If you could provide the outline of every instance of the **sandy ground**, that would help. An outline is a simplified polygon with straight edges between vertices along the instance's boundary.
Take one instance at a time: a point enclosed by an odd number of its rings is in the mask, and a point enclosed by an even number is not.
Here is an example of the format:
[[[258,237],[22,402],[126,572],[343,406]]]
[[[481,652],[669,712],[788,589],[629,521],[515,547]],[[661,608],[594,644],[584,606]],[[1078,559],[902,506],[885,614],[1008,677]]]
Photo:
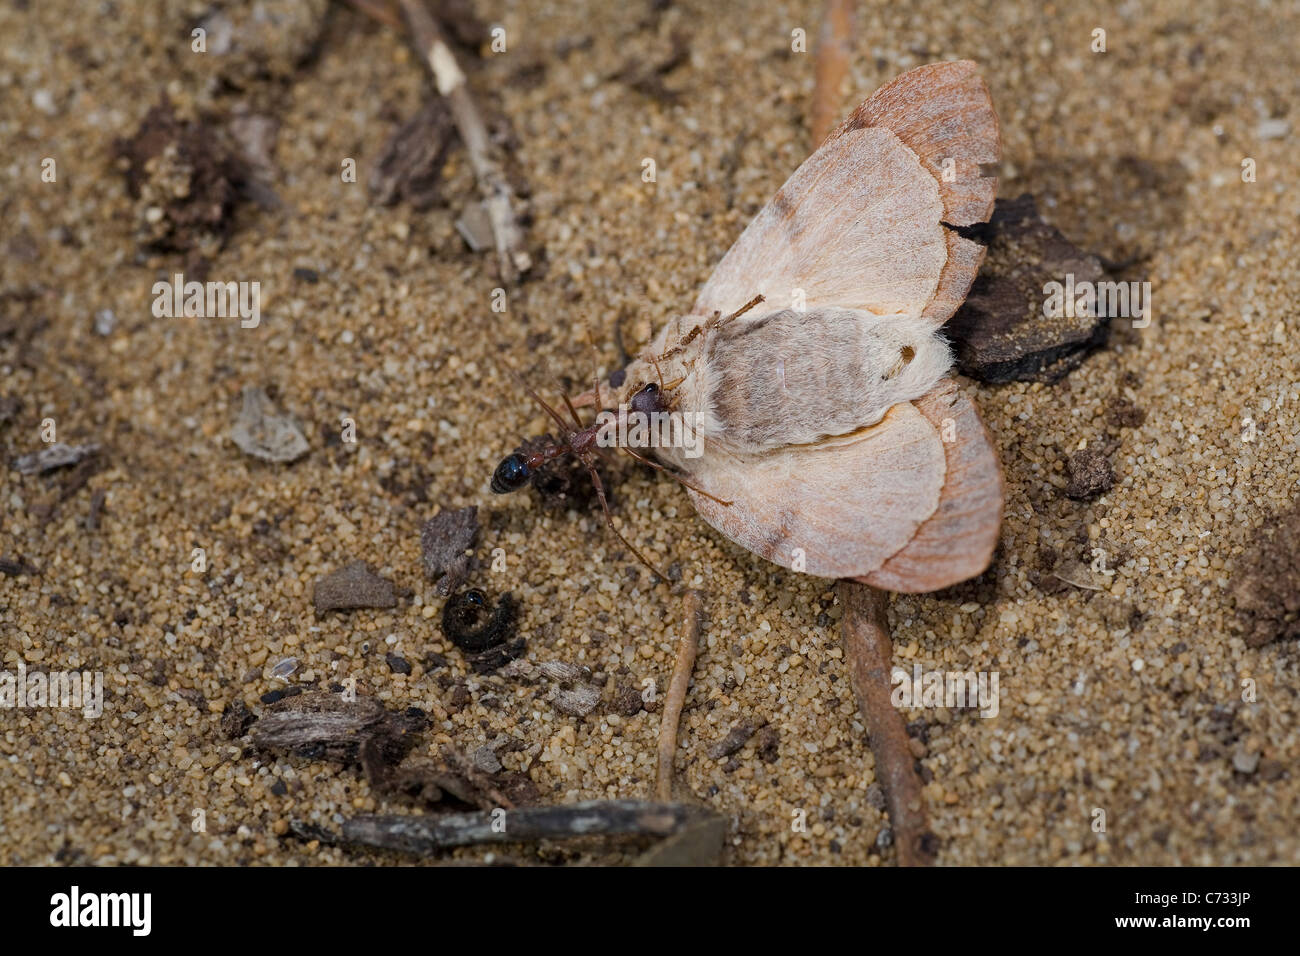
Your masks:
[[[476,571],[473,584],[519,597],[529,658],[589,665],[608,697],[619,685],[667,684],[681,604],[602,531],[598,513],[544,512],[528,495],[494,498],[486,487],[495,461],[546,423],[487,359],[496,342],[539,383],[588,381],[591,361],[581,330],[594,329],[604,369],[616,367],[615,324],[633,348],[692,295],[744,224],[808,152],[813,57],[790,52],[792,28],[816,34],[819,4],[669,5],[504,3],[481,12],[506,28],[510,49],[474,68],[472,85],[512,123],[535,217],[529,240],[542,272],[492,313],[492,263],[467,251],[452,225],[473,185],[462,150],[451,155],[441,204],[425,212],[370,204],[365,172],[393,128],[428,96],[426,75],[393,31],[333,8],[312,58],[292,66],[310,27],[294,27],[265,72],[191,53],[189,31],[208,4],[34,0],[0,5],[0,291],[11,328],[0,336],[0,395],[22,405],[0,432],[0,556],[19,556],[39,573],[0,576],[0,650],[5,668],[104,671],[104,716],[38,708],[0,713],[0,859],[7,863],[329,863],[392,858],[280,839],[289,818],[326,824],[383,807],[354,767],[252,753],[219,732],[220,712],[282,686],[263,673],[283,657],[299,658],[296,683],[352,678],[390,706],[451,710],[422,737],[417,756],[451,743],[468,752],[506,732],[533,748],[503,758],[529,770],[546,802],[649,794],[659,714],[565,716],[536,685],[470,674],[438,626],[443,601],[421,567],[419,528],[439,507],[480,506],[479,557],[504,548],[505,572]],[[1300,863],[1296,643],[1246,648],[1226,589],[1253,534],[1293,501],[1299,469],[1294,307],[1300,294],[1296,87],[1300,9],[1289,3],[1096,5],[995,4],[992,13],[929,0],[864,8],[844,109],[911,65],[960,55],[981,63],[1003,122],[1004,197],[1032,191],[1046,217],[1081,245],[1117,262],[1139,257],[1156,299],[1149,329],[1116,328],[1109,345],[1061,384],[970,388],[1003,454],[1008,508],[993,572],[953,592],[894,599],[890,614],[899,666],[999,672],[1002,702],[996,719],[942,710],[909,711],[942,863]],[[775,569],[709,530],[674,483],[628,465],[612,475],[622,529],[704,591],[711,620],[681,729],[679,793],[733,817],[724,859],[731,864],[887,864],[895,858],[842,657],[830,582]],[[186,267],[184,254],[144,252],[113,140],[131,135],[165,90],[183,116],[244,108],[279,120],[271,184],[282,206],[240,205],[226,246],[209,252],[209,279],[262,282],[262,322],[153,317],[151,284]],[[227,437],[245,385],[267,385],[304,424],[311,452],[288,467],[249,459]],[[1067,453],[1108,433],[1107,410],[1123,397],[1146,412],[1145,423],[1121,430],[1114,488],[1091,503],[1064,498]],[[395,609],[315,615],[312,582],[358,558],[409,592]],[[68,472],[22,477],[8,461],[39,448],[46,417],[64,442],[101,442],[107,466],[51,508]],[[680,97],[668,106],[611,78],[630,63],[666,59],[675,30],[688,39],[690,60],[663,79]],[[778,759],[763,761],[751,740],[729,764],[704,752],[741,719],[767,721],[779,733]],[[1043,587],[1037,569],[1047,548],[1083,565],[1086,586]],[[357,422],[357,444],[336,442],[343,415]],[[357,159],[361,183],[340,181],[346,157]],[[101,336],[92,317],[108,308],[117,324]],[[57,183],[41,182],[42,158],[57,160]],[[388,652],[412,662],[409,676],[391,672]],[[1096,27],[1107,29],[1107,53],[1090,52]],[[1090,570],[1095,547],[1108,553],[1107,574]],[[658,183],[642,183],[643,158],[656,161]],[[1241,181],[1244,157],[1257,161],[1257,182]],[[1259,425],[1256,442],[1240,440],[1245,416]],[[194,547],[207,552],[205,573],[190,569]]]

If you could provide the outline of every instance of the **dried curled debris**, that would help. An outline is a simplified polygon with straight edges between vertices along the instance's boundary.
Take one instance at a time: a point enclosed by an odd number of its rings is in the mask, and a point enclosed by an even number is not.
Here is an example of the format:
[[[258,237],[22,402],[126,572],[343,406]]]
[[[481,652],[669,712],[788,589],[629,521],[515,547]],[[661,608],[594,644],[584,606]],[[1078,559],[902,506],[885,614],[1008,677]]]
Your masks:
[[[1232,590],[1247,645],[1259,648],[1273,641],[1300,636],[1300,508],[1293,508],[1273,521],[1265,523],[1258,531],[1252,544],[1241,560]]]
[[[448,599],[442,615],[442,628],[445,636],[465,652],[472,669],[479,674],[494,671],[506,663],[521,656],[524,648],[523,640],[514,636],[518,605],[511,592],[504,593],[493,608],[482,590],[470,589]]]
[[[1109,331],[1110,317],[1091,315],[1048,317],[1044,315],[1044,285],[1049,282],[1064,282],[1067,274],[1073,274],[1075,283],[1102,281],[1104,274],[1100,258],[1079,250],[1057,230],[1039,217],[1033,197],[1027,194],[1012,200],[998,200],[988,225],[975,227],[976,238],[988,238],[988,255],[963,305],[944,328],[953,343],[960,371],[976,379],[994,384],[1016,381],[1056,382],[1080,365],[1089,352],[1105,344]]]

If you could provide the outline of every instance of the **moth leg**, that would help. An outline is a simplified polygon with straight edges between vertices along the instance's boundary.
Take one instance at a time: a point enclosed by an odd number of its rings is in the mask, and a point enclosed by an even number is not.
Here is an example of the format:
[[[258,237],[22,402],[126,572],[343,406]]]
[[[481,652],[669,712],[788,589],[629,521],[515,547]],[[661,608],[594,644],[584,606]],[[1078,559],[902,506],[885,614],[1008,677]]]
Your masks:
[[[611,532],[623,542],[642,564],[663,581],[667,581],[668,577],[651,564],[633,544],[615,527],[602,483],[594,466],[589,459],[583,457],[583,461],[587,466],[604,513],[606,523]]]
[[[711,494],[694,484],[686,480],[672,470],[656,462],[637,453],[631,449],[620,445],[620,449],[635,459],[651,467],[666,473],[684,486],[724,506],[729,506],[734,502],[721,499]]]
[[[760,294],[755,296],[739,309],[723,318],[716,310],[713,317],[707,324],[705,331],[711,331],[743,315],[764,301],[765,297]]]

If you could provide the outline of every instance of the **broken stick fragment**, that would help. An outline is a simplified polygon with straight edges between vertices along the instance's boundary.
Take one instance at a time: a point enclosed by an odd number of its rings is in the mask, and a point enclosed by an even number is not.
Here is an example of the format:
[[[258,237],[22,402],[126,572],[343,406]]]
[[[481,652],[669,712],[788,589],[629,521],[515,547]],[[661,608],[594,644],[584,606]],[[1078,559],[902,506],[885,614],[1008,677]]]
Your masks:
[[[899,866],[924,866],[934,863],[938,839],[929,828],[920,779],[915,769],[914,758],[901,714],[893,705],[891,675],[892,645],[886,619],[888,593],[857,582],[842,579],[837,586],[838,597],[844,608],[842,636],[854,692],[865,723],[876,763],[875,772],[885,794],[887,808],[894,832]]]
[[[687,590],[684,597],[685,619],[669,689],[665,698],[658,744],[658,762],[656,780],[656,797],[664,802],[671,800],[674,762],[680,717],[688,690],[697,654],[703,609],[700,593],[695,590]]]
[[[503,280],[513,283],[532,266],[530,256],[523,247],[524,236],[515,211],[515,197],[498,160],[493,154],[485,123],[469,91],[466,79],[437,21],[420,0],[401,0],[401,6],[415,42],[431,72],[438,92],[448,103],[461,138],[464,143],[482,195],[481,201],[494,238]]]
[[[531,807],[512,810],[499,809],[488,812],[407,816],[379,815],[350,818],[343,823],[341,838],[344,843],[374,847],[421,855],[430,855],[439,850],[479,844],[526,843],[539,841],[599,837],[665,837],[681,830],[688,824],[717,816],[689,805],[631,800],[593,801],[564,806]]]

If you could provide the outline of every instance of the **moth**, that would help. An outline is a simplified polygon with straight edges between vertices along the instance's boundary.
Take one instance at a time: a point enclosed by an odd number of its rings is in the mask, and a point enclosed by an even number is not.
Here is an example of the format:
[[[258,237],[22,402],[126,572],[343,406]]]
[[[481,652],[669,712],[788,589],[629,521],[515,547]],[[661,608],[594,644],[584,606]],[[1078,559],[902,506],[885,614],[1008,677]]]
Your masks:
[[[693,456],[669,442],[652,453],[683,482],[699,515],[730,540],[783,567],[822,577],[855,579],[883,589],[915,593],[941,588],[983,572],[992,558],[1004,504],[999,457],[975,407],[948,376],[953,356],[939,329],[966,297],[986,250],[965,229],[990,218],[998,182],[980,169],[1001,159],[1000,129],[987,87],[970,60],[925,65],[902,74],[863,102],[788,179],[729,249],[687,313],[668,321],[642,355],[628,366],[622,389],[596,388],[577,403],[677,418],[699,438]],[[574,433],[584,454],[595,444],[595,425]],[[500,465],[519,481],[517,454]]]

